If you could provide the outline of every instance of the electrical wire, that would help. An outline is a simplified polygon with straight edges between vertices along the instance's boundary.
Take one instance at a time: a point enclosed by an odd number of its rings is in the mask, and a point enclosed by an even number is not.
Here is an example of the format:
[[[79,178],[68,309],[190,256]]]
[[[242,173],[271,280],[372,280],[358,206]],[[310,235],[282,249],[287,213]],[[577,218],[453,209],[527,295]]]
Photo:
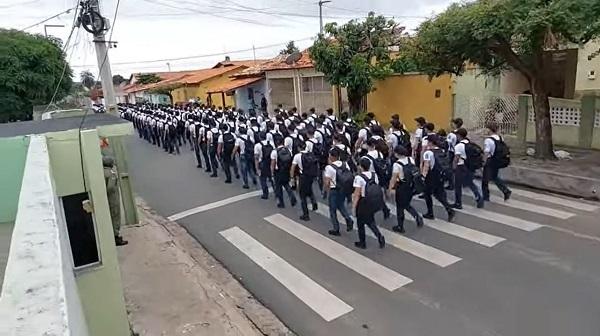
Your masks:
[[[193,59],[227,55],[232,54],[264,49],[270,48],[277,47],[284,45],[290,41],[287,41],[274,44],[245,49],[235,50],[217,53],[188,56],[174,58],[170,58],[150,60],[123,62],[111,63],[114,65],[122,65],[143,64],[160,62],[173,61]],[[293,41],[298,42],[306,41],[312,39],[312,37],[301,38]],[[75,65],[72,67],[89,67],[94,65]]]
[[[78,6],[71,8],[70,8],[63,11],[59,13],[49,17],[31,25],[21,29],[19,30],[23,31],[27,30],[41,24],[46,22],[63,14],[68,13],[72,10],[75,9],[76,11],[77,7]]]

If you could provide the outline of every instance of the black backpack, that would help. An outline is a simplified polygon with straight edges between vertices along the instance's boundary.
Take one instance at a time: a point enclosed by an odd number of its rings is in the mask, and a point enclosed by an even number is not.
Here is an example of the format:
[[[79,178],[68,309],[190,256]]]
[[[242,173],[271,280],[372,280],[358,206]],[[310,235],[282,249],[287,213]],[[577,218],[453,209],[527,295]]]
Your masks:
[[[495,147],[494,153],[490,159],[492,165],[496,168],[505,168],[509,166],[511,161],[510,158],[510,149],[503,140],[504,139],[497,140],[492,137],[488,137],[494,141]]]
[[[469,170],[473,172],[483,167],[483,151],[481,147],[476,144],[469,141],[465,145],[466,158],[465,165]]]
[[[272,135],[273,141],[276,145],[277,144],[279,140],[276,140],[279,139],[282,141],[283,141],[284,137],[281,133],[277,132],[273,134]]]
[[[292,153],[295,154],[299,153],[299,143],[303,141],[302,138],[302,136],[298,134],[295,137],[290,135],[290,137],[292,140]]]
[[[353,123],[345,123],[346,132],[350,135],[350,140],[351,138],[350,145],[351,148],[354,152],[354,147],[356,142],[358,138],[358,127]]]
[[[308,153],[303,153],[301,154],[302,170],[302,174],[309,177],[317,177],[320,173],[318,160],[317,159],[313,152],[306,152]]]
[[[452,171],[451,164],[449,159],[448,152],[443,149],[440,148],[431,150],[434,154],[435,162],[433,170],[438,173],[442,181],[449,181],[452,176]]]
[[[397,133],[392,133],[392,135],[396,137],[397,142],[397,146],[398,145],[402,146],[409,151],[409,154],[412,150],[412,147],[410,139],[410,135],[408,132],[401,130],[401,135],[395,134]]]
[[[261,142],[260,141],[260,131],[259,127],[253,126],[251,129],[253,133],[254,142],[257,143]]]
[[[223,153],[226,155],[231,156],[232,153],[235,146],[235,137],[231,132],[227,132],[223,134]]]
[[[246,136],[246,140],[242,138],[244,142],[244,153],[243,153],[246,157],[247,158],[252,158],[254,155],[254,144],[251,140],[249,136]]]
[[[373,176],[369,179],[363,174],[358,175],[366,181],[365,191],[365,195],[362,201],[367,213],[371,214],[376,212],[382,210],[384,206],[384,196],[383,191],[380,185],[375,182],[375,177]]]
[[[285,176],[289,175],[290,170],[292,163],[293,158],[291,152],[286,147],[282,147],[277,150],[277,171],[279,176]]]
[[[381,152],[384,158],[388,158],[390,150],[388,145],[385,139],[381,138],[379,139],[378,139],[375,147],[377,151]]]
[[[404,176],[404,181],[397,181],[397,183],[408,183],[410,187],[413,191],[413,195],[422,193],[425,189],[425,184],[424,179],[419,169],[416,165],[411,162],[404,164],[399,161],[396,162],[402,167]]]
[[[273,149],[272,145],[268,142],[267,141],[264,145],[261,141],[262,158],[261,163],[261,167],[264,173],[265,172],[270,172],[271,170],[271,153]]]
[[[389,183],[390,178],[389,171],[390,173],[389,161],[383,157],[379,157],[375,158],[369,155],[366,155],[371,161],[374,167],[375,172],[379,178],[379,184],[386,188]]]
[[[340,191],[344,195],[352,195],[354,188],[353,186],[354,176],[351,171],[347,168],[345,164],[343,163],[340,168],[332,164],[331,167],[336,170],[336,189]]]
[[[328,154],[328,153],[323,143],[315,142],[313,142],[313,149],[312,151],[320,163],[327,162],[323,160]]]

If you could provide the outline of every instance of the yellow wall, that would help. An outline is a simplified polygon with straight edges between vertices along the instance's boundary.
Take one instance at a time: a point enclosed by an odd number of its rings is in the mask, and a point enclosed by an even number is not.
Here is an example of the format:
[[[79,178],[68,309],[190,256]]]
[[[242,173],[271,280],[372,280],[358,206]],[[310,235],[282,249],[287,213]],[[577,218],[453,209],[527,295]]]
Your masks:
[[[376,83],[376,90],[368,95],[368,111],[375,113],[378,120],[384,124],[388,124],[392,114],[399,114],[401,120],[409,130],[414,130],[416,126],[414,119],[420,116],[435,124],[436,129],[449,129],[450,120],[452,116],[452,83],[450,74],[433,78],[430,82],[427,75],[415,74],[395,75]],[[435,98],[436,90],[440,90],[440,98]]]
[[[192,98],[200,97],[203,103],[207,103],[208,92],[219,88],[230,82],[231,80],[230,76],[242,70],[247,67],[236,67],[232,70],[215,77],[210,78],[197,84],[189,84],[184,87],[175,90],[172,92],[175,103],[180,103],[187,102]],[[223,104],[221,93],[212,94],[212,103],[217,106],[233,106],[235,102],[234,96],[225,96],[225,104]]]

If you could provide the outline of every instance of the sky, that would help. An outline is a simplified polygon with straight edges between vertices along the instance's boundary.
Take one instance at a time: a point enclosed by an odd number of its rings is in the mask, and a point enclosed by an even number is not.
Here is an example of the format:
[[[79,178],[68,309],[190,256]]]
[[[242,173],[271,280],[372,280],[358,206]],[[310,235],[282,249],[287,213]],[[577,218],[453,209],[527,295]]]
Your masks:
[[[117,41],[117,47],[110,49],[109,56],[113,74],[120,74],[127,78],[132,72],[155,72],[197,69],[211,67],[227,55],[233,60],[252,59],[268,59],[276,56],[288,41],[294,40],[301,49],[310,46],[319,29],[318,6],[316,0],[231,0],[227,1],[211,0],[100,0],[102,14],[112,22],[112,41]],[[453,1],[449,0],[335,0],[323,6],[324,23],[331,22],[343,23],[354,18],[365,17],[369,11],[393,18],[410,31],[416,28],[420,22],[444,10]],[[78,1],[72,0],[0,0],[0,27],[22,29],[75,6]],[[66,50],[76,81],[81,70],[90,70],[94,75],[98,72],[96,57],[91,35],[82,29],[75,29]],[[72,11],[26,30],[27,32],[44,34],[44,25],[64,25],[64,27],[47,27],[47,33],[66,41],[71,30],[74,15]],[[117,16],[113,22],[116,6],[119,1]]]

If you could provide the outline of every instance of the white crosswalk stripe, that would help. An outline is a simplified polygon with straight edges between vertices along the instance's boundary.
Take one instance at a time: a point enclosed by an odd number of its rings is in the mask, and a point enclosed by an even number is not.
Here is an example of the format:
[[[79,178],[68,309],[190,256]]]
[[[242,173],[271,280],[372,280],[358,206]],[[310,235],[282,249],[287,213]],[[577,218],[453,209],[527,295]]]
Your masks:
[[[570,199],[550,195],[541,193],[534,192],[522,189],[511,189],[513,195],[516,195],[532,199],[546,202],[583,211],[591,212],[595,211],[599,209],[599,207],[580,201],[568,200]],[[489,187],[498,190],[497,186],[491,186]],[[481,186],[481,182],[476,182],[477,186]]]
[[[292,220],[280,214],[276,214],[265,218],[265,220],[298,239],[318,250],[327,256],[339,262],[389,291],[393,291],[412,282],[411,279],[375,262],[368,258]]]
[[[455,263],[461,260],[461,258],[455,256],[430,246],[409,238],[388,230],[384,228],[380,228],[381,233],[386,237],[386,243],[410,254],[441,267],[446,267]],[[330,219],[328,206],[321,204],[316,212]],[[371,237],[375,238],[375,235],[367,229],[366,234]],[[341,221],[340,224],[345,224],[345,221]]]
[[[463,205],[463,210],[456,210],[456,211],[463,213],[486,220],[488,220],[509,226],[515,228],[526,231],[530,232],[538,229],[544,227],[544,225],[533,222],[519,218],[498,213],[490,211],[483,209],[479,209],[473,206]]]
[[[326,321],[331,321],[353,310],[352,307],[331,293],[273,252],[238,227],[234,227],[220,232],[222,236],[259,266],[272,276],[298,298],[319,315]]]
[[[426,226],[453,236],[460,238],[488,247],[492,247],[505,240],[505,238],[489,234],[452,223],[436,219],[432,220],[424,219]],[[388,204],[392,214],[396,216],[396,210],[394,205]],[[406,219],[409,220],[414,221],[413,217],[407,216]]]
[[[505,202],[502,196],[490,195],[490,199],[494,204],[498,204],[516,209],[537,213],[562,219],[567,219],[575,216],[575,214],[568,212],[551,208],[530,203],[514,199],[511,199]]]

